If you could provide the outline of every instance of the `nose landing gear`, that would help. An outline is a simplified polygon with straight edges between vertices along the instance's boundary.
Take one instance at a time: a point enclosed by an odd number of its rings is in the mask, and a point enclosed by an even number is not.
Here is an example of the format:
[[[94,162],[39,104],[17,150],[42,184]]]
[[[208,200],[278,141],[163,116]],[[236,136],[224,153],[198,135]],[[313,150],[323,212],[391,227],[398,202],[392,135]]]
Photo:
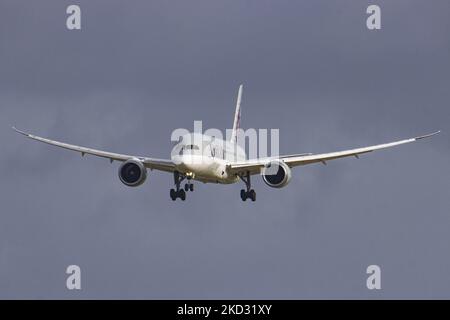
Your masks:
[[[239,175],[240,179],[246,184],[246,189],[241,189],[240,194],[242,201],[246,201],[249,197],[252,201],[255,201],[256,199],[256,193],[251,187],[250,173],[248,170],[245,175]]]

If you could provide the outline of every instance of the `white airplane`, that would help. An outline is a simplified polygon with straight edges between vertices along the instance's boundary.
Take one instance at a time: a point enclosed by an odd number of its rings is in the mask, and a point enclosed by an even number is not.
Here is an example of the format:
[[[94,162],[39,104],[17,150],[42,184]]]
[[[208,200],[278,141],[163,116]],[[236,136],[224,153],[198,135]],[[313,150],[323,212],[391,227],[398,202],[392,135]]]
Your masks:
[[[361,154],[412,142],[435,135],[441,131],[408,139],[377,145],[336,152],[316,154],[307,153],[251,159],[247,160],[245,150],[236,143],[236,137],[240,122],[240,108],[242,93],[242,84],[239,88],[231,139],[227,141],[202,134],[192,133],[182,137],[173,150],[171,159],[160,159],[114,153],[65,143],[44,138],[24,132],[13,127],[15,131],[29,138],[52,145],[78,152],[83,156],[87,154],[107,158],[112,162],[116,160],[122,162],[118,172],[120,180],[127,186],[134,187],[143,184],[147,177],[147,169],[153,169],[173,173],[175,188],[170,190],[170,198],[174,201],[178,198],[185,200],[187,191],[193,191],[192,179],[206,183],[215,183],[228,184],[235,183],[241,180],[245,183],[246,188],[240,191],[240,195],[243,202],[249,197],[252,201],[256,201],[256,193],[251,187],[251,175],[261,174],[264,182],[270,187],[279,188],[286,186],[291,178],[291,168],[312,163],[322,163],[326,165],[326,161],[352,156],[358,158]],[[183,190],[181,183],[186,179],[186,183]],[[193,145],[192,141],[198,143]]]

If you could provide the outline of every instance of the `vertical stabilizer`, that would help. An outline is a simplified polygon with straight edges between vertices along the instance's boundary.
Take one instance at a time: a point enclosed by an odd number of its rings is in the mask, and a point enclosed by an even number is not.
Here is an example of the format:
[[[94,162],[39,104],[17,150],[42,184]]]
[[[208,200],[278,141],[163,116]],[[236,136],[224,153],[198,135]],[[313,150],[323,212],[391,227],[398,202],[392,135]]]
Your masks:
[[[241,84],[239,87],[237,100],[235,112],[233,125],[232,134],[230,141],[235,142],[237,142],[237,131],[240,127],[240,123],[241,113],[240,109],[242,94],[243,89],[243,85]]]

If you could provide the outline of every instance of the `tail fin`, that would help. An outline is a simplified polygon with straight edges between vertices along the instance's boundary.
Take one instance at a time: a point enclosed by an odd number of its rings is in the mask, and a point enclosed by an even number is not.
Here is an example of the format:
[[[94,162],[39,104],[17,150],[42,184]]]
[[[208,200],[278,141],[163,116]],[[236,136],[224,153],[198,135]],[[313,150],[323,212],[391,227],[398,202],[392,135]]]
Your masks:
[[[235,112],[233,126],[232,133],[230,141],[235,142],[237,142],[237,131],[240,127],[240,122],[241,114],[240,109],[242,94],[243,89],[243,85],[241,84],[239,87],[238,95],[237,99]]]

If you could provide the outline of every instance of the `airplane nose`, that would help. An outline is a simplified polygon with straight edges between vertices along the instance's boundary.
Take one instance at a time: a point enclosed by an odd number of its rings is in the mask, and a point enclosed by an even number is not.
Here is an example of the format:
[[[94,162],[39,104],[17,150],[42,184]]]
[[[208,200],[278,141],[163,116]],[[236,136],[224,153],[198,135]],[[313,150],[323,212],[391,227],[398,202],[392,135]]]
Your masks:
[[[181,157],[181,161],[184,165],[188,165],[192,163],[193,162],[192,157],[193,156],[188,155],[184,155]]]
[[[191,155],[184,155],[180,157],[180,165],[179,163],[180,168],[184,169],[185,170],[190,170],[194,169],[194,166],[196,162],[193,156]]]
[[[205,164],[205,160],[203,157],[196,155],[183,155],[180,159],[179,168],[183,171],[189,171],[193,172],[202,171],[207,164],[206,162]]]

